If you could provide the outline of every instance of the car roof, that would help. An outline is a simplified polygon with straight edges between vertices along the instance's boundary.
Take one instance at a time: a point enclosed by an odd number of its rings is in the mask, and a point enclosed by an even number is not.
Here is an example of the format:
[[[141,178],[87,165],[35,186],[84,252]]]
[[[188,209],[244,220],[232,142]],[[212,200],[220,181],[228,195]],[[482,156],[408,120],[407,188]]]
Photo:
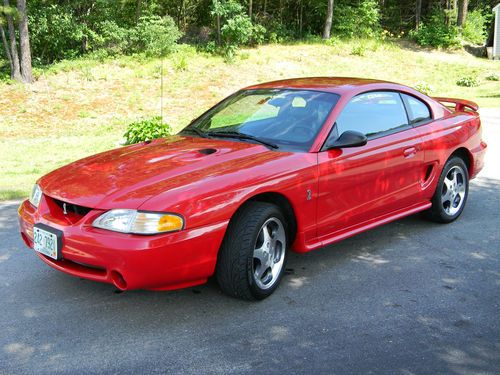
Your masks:
[[[361,89],[371,90],[372,89],[381,89],[383,85],[388,89],[396,89],[406,87],[395,83],[381,80],[350,77],[306,77],[304,78],[296,78],[280,80],[254,85],[245,88],[245,90],[254,89],[286,88],[293,89],[316,90],[336,93],[341,95],[352,91],[358,91]]]

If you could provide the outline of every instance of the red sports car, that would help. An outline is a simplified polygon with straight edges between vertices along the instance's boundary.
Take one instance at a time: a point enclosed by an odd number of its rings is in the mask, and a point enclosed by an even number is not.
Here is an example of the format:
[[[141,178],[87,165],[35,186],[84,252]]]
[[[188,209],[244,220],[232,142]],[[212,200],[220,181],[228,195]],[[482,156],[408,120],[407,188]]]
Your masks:
[[[215,274],[222,290],[230,295],[246,299],[261,299],[270,295],[277,287],[283,275],[288,251],[305,252],[323,247],[363,231],[421,211],[437,222],[452,222],[462,213],[467,199],[469,181],[482,169],[486,145],[482,140],[477,104],[465,100],[429,97],[406,86],[382,81],[352,78],[300,78],[266,83],[245,88],[228,97],[195,120],[175,136],[120,148],[89,157],[60,168],[39,179],[30,196],[18,209],[22,239],[48,265],[74,276],[113,284],[121,290],[135,289],[168,290],[201,284]]]

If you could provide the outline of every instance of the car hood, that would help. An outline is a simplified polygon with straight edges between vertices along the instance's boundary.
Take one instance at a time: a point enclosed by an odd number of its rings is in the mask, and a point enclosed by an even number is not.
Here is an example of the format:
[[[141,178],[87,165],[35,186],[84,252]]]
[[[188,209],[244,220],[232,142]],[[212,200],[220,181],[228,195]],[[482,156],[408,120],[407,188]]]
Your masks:
[[[262,145],[236,141],[177,136],[156,140],[148,144],[143,143],[107,151],[75,162],[60,168],[41,178],[38,182],[45,194],[53,198],[85,207],[102,209],[123,208],[135,209],[152,197],[186,183],[192,183],[220,174],[238,171],[239,163],[251,159],[257,164],[276,158],[281,152],[271,151]]]

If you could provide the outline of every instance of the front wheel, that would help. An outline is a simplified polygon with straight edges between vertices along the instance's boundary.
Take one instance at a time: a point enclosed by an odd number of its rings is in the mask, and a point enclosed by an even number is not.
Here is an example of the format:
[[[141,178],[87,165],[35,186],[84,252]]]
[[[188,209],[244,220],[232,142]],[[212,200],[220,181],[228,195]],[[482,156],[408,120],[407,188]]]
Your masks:
[[[457,219],[463,211],[468,196],[469,184],[468,171],[467,167],[462,159],[458,157],[452,157],[445,165],[441,174],[436,191],[432,199],[432,206],[428,211],[428,216],[431,220],[444,223],[448,223]]]
[[[225,293],[235,297],[249,300],[266,298],[277,288],[284,272],[288,245],[287,236],[287,228],[285,219],[278,207],[272,204],[263,202],[252,202],[240,209],[230,223],[219,253],[216,272],[217,279],[221,288]]]

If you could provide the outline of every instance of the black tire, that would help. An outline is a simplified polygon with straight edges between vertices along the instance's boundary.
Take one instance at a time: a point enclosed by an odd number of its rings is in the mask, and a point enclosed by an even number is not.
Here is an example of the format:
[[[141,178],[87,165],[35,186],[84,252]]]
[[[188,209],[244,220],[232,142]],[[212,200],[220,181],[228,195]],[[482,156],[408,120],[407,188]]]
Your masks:
[[[261,300],[271,295],[278,286],[285,270],[289,238],[287,222],[279,208],[273,204],[262,202],[250,202],[240,208],[230,222],[224,239],[218,255],[216,270],[216,277],[222,291],[231,296],[246,300]],[[284,229],[286,242],[281,250],[285,253],[280,255],[281,263],[281,269],[273,279],[273,285],[265,289],[258,286],[254,274],[255,261],[254,253],[259,235],[263,226],[270,220],[280,220]]]
[[[463,211],[467,200],[469,189],[469,178],[468,169],[462,158],[456,156],[449,159],[444,166],[438,182],[436,190],[432,199],[432,206],[426,213],[427,218],[433,221],[441,223],[449,223],[457,219]],[[446,209],[450,206],[442,202],[443,195],[448,189],[445,185],[445,181],[452,171],[460,171],[460,168],[463,172],[462,177],[462,181],[457,184],[460,189],[463,184],[465,191],[463,198],[459,200],[460,207],[453,208],[451,212]],[[450,199],[449,204],[453,204]]]

